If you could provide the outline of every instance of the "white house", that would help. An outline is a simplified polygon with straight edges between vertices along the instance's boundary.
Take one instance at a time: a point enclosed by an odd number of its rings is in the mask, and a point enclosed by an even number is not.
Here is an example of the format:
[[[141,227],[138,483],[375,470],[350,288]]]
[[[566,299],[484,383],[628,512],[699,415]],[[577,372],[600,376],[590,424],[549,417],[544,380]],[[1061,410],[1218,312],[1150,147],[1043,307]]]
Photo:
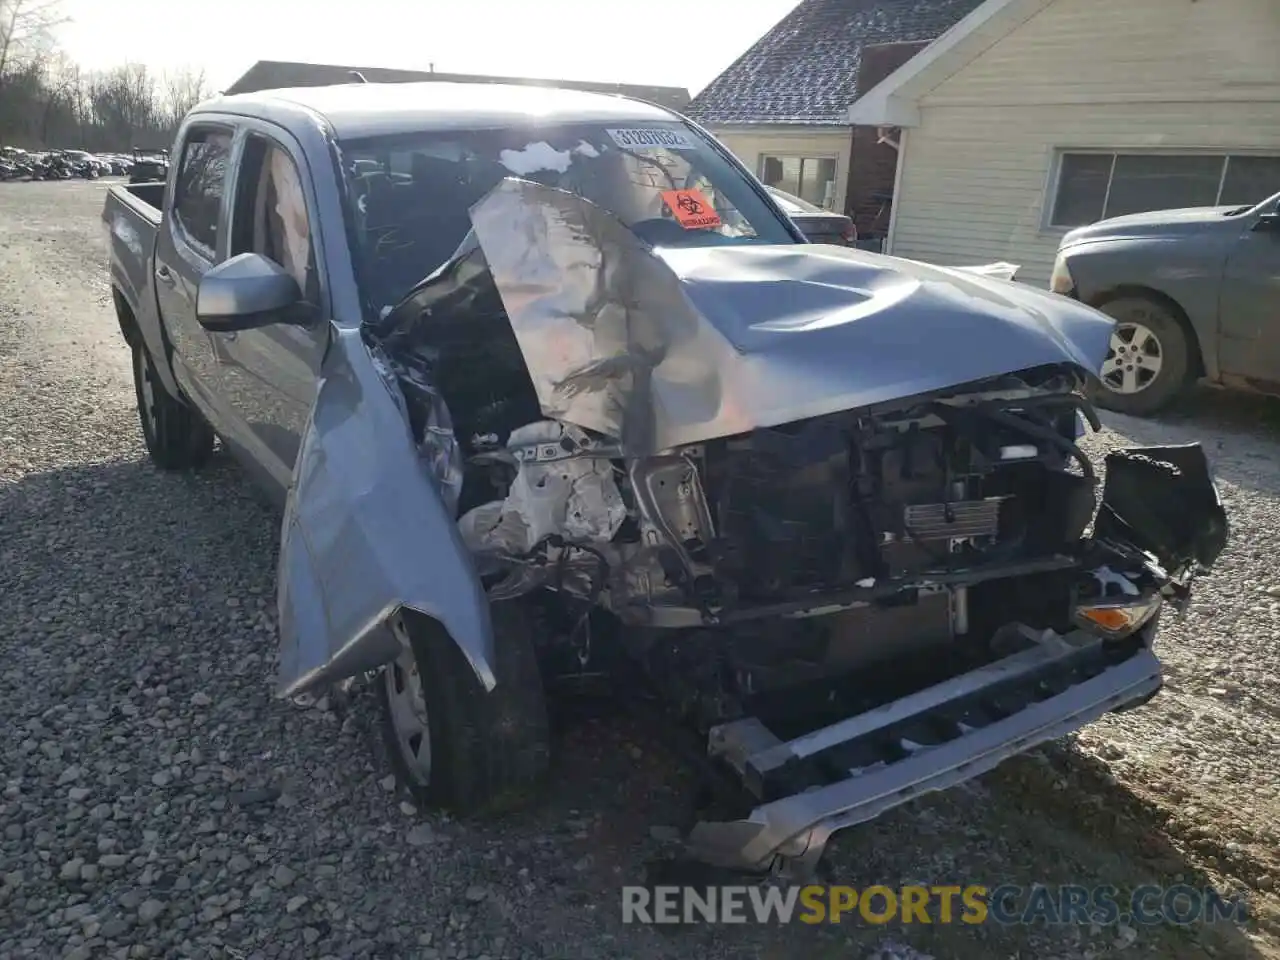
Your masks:
[[[886,248],[896,255],[942,264],[1006,260],[1023,264],[1022,280],[1046,284],[1058,243],[1068,228],[1111,216],[1164,208],[1257,202],[1280,190],[1280,0],[986,0],[923,51],[859,98],[849,109],[850,123],[900,128],[896,190]]]
[[[978,6],[983,0],[803,0],[690,101],[685,113],[705,126],[768,184],[817,205],[852,216],[863,239],[883,241],[889,219],[896,157],[892,148],[879,142],[875,129],[851,127],[847,119],[848,105]]]

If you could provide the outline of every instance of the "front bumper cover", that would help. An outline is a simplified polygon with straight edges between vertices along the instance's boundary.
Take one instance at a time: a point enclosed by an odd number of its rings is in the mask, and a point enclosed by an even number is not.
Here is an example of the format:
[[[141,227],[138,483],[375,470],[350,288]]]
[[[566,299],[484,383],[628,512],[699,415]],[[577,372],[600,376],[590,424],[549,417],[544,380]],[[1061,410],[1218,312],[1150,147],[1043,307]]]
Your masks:
[[[730,764],[761,803],[742,821],[697,823],[688,840],[695,857],[726,868],[757,871],[789,864],[802,875],[814,868],[833,832],[869,820],[924,793],[946,789],[987,772],[1006,759],[1079,728],[1107,713],[1129,709],[1149,700],[1162,686],[1161,665],[1151,649],[1159,617],[1154,617],[1126,640],[1105,640],[1083,629],[1062,636],[1047,631],[1029,648],[884,705],[784,742],[751,716],[712,729],[709,752]],[[1148,566],[1164,580],[1163,596],[1177,603],[1186,601],[1192,576],[1212,566],[1227,544],[1229,529],[1225,510],[1201,446],[1193,445],[1119,449],[1108,454],[1102,502],[1094,523],[1093,538]],[[889,760],[840,769],[839,754],[864,758],[878,753]],[[908,738],[921,729],[946,732],[924,745]]]
[[[747,818],[738,821],[697,823],[689,838],[690,852],[698,859],[724,868],[760,872],[786,864],[799,875],[811,872],[834,832],[872,819],[926,793],[950,788],[988,771],[1006,759],[1068,733],[1112,711],[1149,699],[1163,685],[1159,661],[1145,644],[1121,660],[1105,644],[1079,632],[1063,637],[1051,634],[1031,648],[880,707],[784,743],[752,717],[713,729],[710,749],[737,769],[750,789],[763,793],[771,776],[858,741],[903,739],[902,731],[925,724],[951,724],[957,736],[927,748],[916,743],[904,760],[848,771],[847,778],[757,806]],[[980,704],[1027,698],[1027,705],[994,722],[974,727],[962,718],[981,712]]]

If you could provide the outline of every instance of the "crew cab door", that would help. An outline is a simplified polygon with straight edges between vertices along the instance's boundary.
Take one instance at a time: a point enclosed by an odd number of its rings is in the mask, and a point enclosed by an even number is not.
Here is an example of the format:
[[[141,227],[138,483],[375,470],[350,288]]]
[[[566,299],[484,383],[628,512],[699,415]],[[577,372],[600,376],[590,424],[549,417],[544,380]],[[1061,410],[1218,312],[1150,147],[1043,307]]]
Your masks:
[[[1273,198],[1260,214],[1251,217],[1241,236],[1232,247],[1225,267],[1219,305],[1221,328],[1220,364],[1222,372],[1280,384],[1280,199]]]
[[[328,341],[330,312],[318,243],[316,207],[304,152],[288,133],[264,121],[245,120],[237,139],[234,155],[235,174],[227,242],[227,257],[252,251],[268,258],[292,274],[311,309],[308,322],[280,322],[235,332],[211,333],[217,364],[218,387],[250,459],[265,473],[272,492],[282,501],[291,481],[293,469],[316,392],[320,364]]]
[[[221,233],[226,220],[224,205],[235,131],[228,125],[198,120],[183,128],[178,166],[163,215],[152,266],[158,308],[174,351],[174,373],[183,390],[203,411],[219,433],[224,429],[216,392],[216,362],[210,336],[196,318],[197,289],[204,274],[223,258],[225,246]]]

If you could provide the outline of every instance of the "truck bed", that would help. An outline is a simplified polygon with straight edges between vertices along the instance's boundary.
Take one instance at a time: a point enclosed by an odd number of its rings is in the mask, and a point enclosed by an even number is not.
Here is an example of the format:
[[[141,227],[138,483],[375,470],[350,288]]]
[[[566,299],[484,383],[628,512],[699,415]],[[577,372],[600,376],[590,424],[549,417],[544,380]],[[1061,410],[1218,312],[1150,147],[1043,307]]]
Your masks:
[[[151,183],[113,185],[109,190],[104,217],[117,203],[136,214],[141,219],[155,227],[159,227],[165,187],[163,182]]]
[[[151,273],[155,243],[162,221],[163,184],[142,184],[138,185],[115,185],[109,188],[104,204],[103,217],[108,233],[110,264],[114,284],[137,320],[145,321],[145,313],[154,312],[154,295]]]
[[[110,268],[118,315],[125,338],[132,348],[145,347],[153,358],[167,358],[169,354],[157,304],[154,274],[154,256],[157,238],[161,229],[165,187],[163,183],[114,185],[108,190],[102,215],[108,236]],[[158,363],[156,369],[166,389],[176,396],[180,394],[168,363]]]

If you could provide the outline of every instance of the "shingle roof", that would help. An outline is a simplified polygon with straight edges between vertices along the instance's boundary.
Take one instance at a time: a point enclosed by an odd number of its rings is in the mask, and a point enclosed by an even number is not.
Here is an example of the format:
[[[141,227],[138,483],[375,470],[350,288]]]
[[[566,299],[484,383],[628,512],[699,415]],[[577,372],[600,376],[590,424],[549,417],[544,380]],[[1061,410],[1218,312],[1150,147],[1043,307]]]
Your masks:
[[[271,89],[341,84],[352,82],[352,71],[357,71],[370,83],[416,82],[429,81],[474,83],[478,82],[541,86],[620,94],[649,101],[682,112],[690,100],[688,92],[683,88],[611,83],[503,77],[368,67],[274,61],[259,61],[223,92],[228,95]]]
[[[684,112],[703,124],[844,124],[847,107],[858,97],[857,80],[863,46],[875,44],[935,39],[979,5],[983,0],[805,0],[694,98]]]

